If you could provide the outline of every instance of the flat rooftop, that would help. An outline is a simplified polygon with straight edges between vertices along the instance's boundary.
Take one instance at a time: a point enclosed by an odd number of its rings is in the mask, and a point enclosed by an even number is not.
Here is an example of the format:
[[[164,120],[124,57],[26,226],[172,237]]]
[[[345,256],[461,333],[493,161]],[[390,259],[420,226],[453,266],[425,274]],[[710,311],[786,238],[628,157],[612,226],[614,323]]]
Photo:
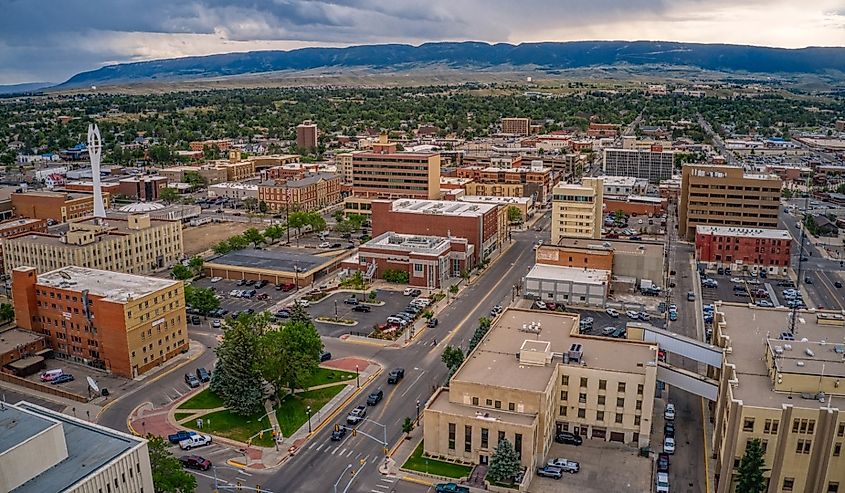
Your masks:
[[[633,241],[613,239],[591,239],[561,238],[557,246],[568,247],[574,247],[598,250],[611,250],[616,254],[620,254],[652,256],[658,256],[662,258],[664,249],[664,244],[657,242],[637,241]],[[555,245],[544,245],[539,248],[554,248]]]
[[[43,339],[43,336],[32,331],[14,328],[0,332],[0,354],[3,354],[15,349],[19,346],[23,346],[39,340],[39,339]]]
[[[21,218],[19,219],[14,219],[2,222],[0,222],[0,230],[19,227],[29,224],[38,222],[43,221],[42,219],[30,218]]]
[[[246,184],[238,182],[224,182],[211,185],[207,188],[231,189],[252,190],[258,191],[258,186],[254,185]]]
[[[324,257],[315,255],[305,254],[293,249],[265,250],[258,250],[250,248],[231,252],[206,261],[206,265],[213,264],[291,273],[297,272],[304,273],[320,268],[334,261],[334,257]]]
[[[536,415],[532,415],[486,408],[482,409],[476,406],[464,405],[449,401],[449,389],[442,389],[431,402],[427,409],[442,412],[449,415],[456,415],[488,420],[492,422],[501,422],[510,423],[523,426],[532,426],[537,419]]]
[[[480,195],[464,195],[458,199],[459,201],[477,203],[485,203],[501,205],[517,204],[530,205],[533,201],[533,197],[504,197]]]
[[[14,406],[5,405],[0,411],[0,454],[2,454],[34,436],[55,425],[55,422],[40,416],[29,413]]]
[[[642,184],[646,184],[649,182],[645,179],[642,179],[634,177],[624,176],[609,175],[605,176],[599,176],[598,178],[602,179],[604,186],[634,186],[639,183]]]
[[[610,271],[598,269],[586,269],[574,267],[539,264],[534,265],[526,276],[526,278],[549,280],[571,281],[576,283],[585,284],[602,285],[607,283],[610,276]]]
[[[75,266],[68,266],[63,268],[38,275],[37,285],[39,285],[78,291],[88,290],[90,294],[100,296],[108,300],[124,303],[131,299],[143,297],[164,289],[175,286],[179,281],[137,275]]]
[[[15,489],[14,493],[39,493],[64,491],[91,474],[143,443],[141,439],[81,420],[25,402],[19,402],[14,406],[32,419],[52,422],[57,421],[62,425],[68,453],[68,458]],[[5,441],[5,432],[0,434]]]
[[[580,315],[508,308],[495,322],[488,333],[453,377],[454,380],[539,392],[546,389],[555,370],[555,365],[563,363],[561,354],[568,351],[572,343],[580,343],[583,348],[582,360],[587,368],[634,373],[645,373],[643,363],[656,361],[657,346],[625,340],[577,335]],[[550,350],[554,355],[551,365],[541,366],[523,364],[515,357],[527,340],[548,342]],[[530,332],[523,329],[539,322],[540,332]]]
[[[431,214],[449,216],[479,217],[496,208],[497,204],[480,204],[464,202],[447,201],[416,199],[400,199],[392,201],[392,212],[424,214]]]
[[[845,362],[836,347],[845,348],[845,326],[827,323],[819,323],[819,314],[827,313],[841,316],[841,312],[798,311],[795,323],[794,342],[777,339],[781,333],[789,330],[791,310],[784,308],[768,308],[752,307],[746,304],[716,302],[716,312],[723,314],[724,324],[715,325],[722,335],[730,338],[731,353],[726,355],[727,361],[735,366],[738,383],[733,389],[734,398],[743,400],[745,406],[779,407],[783,404],[791,404],[797,407],[813,408],[826,407],[827,403],[801,398],[801,393],[815,393],[817,389],[797,389],[792,393],[775,391],[767,366],[765,354],[776,347],[785,349],[783,355],[777,362],[779,368],[784,373],[825,376],[845,375]],[[842,409],[845,405],[845,397],[834,397],[830,400],[832,406]],[[806,354],[805,349],[811,349],[813,356]]]
[[[696,234],[736,237],[747,237],[764,239],[785,240],[791,241],[791,237],[788,231],[779,229],[750,228],[738,227],[716,226],[706,226],[700,225],[696,227]]]
[[[450,243],[447,237],[404,234],[388,231],[365,243],[360,247],[383,248],[391,248],[418,253],[434,253],[442,251],[448,248]]]

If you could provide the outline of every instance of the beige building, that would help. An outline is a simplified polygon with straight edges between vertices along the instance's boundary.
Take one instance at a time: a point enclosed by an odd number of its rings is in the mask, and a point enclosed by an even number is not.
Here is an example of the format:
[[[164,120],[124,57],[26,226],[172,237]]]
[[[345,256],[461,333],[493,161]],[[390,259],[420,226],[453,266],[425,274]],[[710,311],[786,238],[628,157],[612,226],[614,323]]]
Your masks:
[[[531,122],[530,118],[501,118],[502,134],[509,134],[525,136],[529,135],[531,131]]]
[[[147,440],[105,427],[23,401],[13,405],[4,404],[0,409],[0,451],[0,491],[20,493],[41,493],[52,492],[75,493],[103,493],[109,491],[131,493],[152,493],[154,489]]]
[[[110,214],[105,220],[91,218],[70,222],[66,233],[59,235],[44,233],[26,233],[5,239],[3,247],[3,265],[7,272],[19,266],[33,266],[41,273],[71,265],[136,274],[149,273],[169,267],[184,257],[181,221],[152,219],[146,214],[131,214],[122,218]]]
[[[603,195],[603,183],[601,178],[586,177],[582,181],[582,185],[568,184],[559,184],[553,189],[552,206],[552,223],[551,242],[556,245],[563,237],[586,238],[601,238]]]
[[[700,225],[709,226],[732,226],[777,229],[782,184],[782,180],[775,175],[744,174],[742,167],[695,164],[683,165],[679,207],[679,234],[683,234],[690,240],[694,239],[696,227]]]
[[[352,184],[353,155],[360,151],[354,151],[352,152],[336,154],[335,159],[337,172],[340,176],[343,184]]]
[[[513,444],[530,478],[536,466],[545,463],[547,451],[557,431],[570,431],[588,439],[618,442],[640,447],[648,447],[656,376],[657,346],[633,341],[578,335],[579,315],[514,309],[507,309],[495,322],[487,334],[452,377],[447,388],[440,389],[430,399],[425,408],[424,451],[428,456],[443,457],[470,464],[487,463],[499,441],[505,438]]]
[[[765,454],[764,476],[768,484],[767,493],[835,493],[845,491],[845,456],[842,449],[845,442],[845,416],[840,411],[845,405],[842,381],[845,377],[844,346],[845,320],[841,312],[804,311],[797,314],[794,333],[789,332],[791,311],[783,308],[755,308],[745,304],[717,303],[714,320],[714,343],[724,349],[722,369],[713,375],[719,382],[719,395],[714,414],[715,424],[712,447],[716,462],[716,493],[731,493],[735,491],[737,468],[750,439],[761,439]]]

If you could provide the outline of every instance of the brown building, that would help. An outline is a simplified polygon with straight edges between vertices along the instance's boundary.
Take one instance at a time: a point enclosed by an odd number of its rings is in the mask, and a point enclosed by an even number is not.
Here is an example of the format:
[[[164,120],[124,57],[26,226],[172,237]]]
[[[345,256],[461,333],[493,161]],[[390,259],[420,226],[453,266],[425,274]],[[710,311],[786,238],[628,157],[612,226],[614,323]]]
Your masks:
[[[159,197],[160,191],[168,185],[168,179],[164,176],[136,176],[134,177],[126,178],[119,180],[119,193],[124,196],[134,199],[144,201],[156,201]]]
[[[15,374],[24,376],[30,373],[25,370],[34,365],[43,367],[43,358],[37,354],[47,349],[47,342],[45,338],[30,331],[13,328],[6,330],[0,331],[0,366],[10,371]],[[21,362],[17,365],[14,365],[15,362]]]
[[[11,195],[12,210],[14,215],[20,217],[26,217],[64,222],[93,214],[94,202],[93,193],[61,191],[56,189],[55,191],[38,191],[15,193]],[[110,194],[103,192],[104,208],[110,208]]]
[[[65,190],[93,193],[93,181],[72,181],[66,183],[63,188]],[[101,190],[110,194],[113,195],[119,192],[119,183],[113,182],[101,182]]]
[[[782,184],[781,179],[774,175],[758,175],[744,174],[743,169],[739,167],[698,164],[688,164],[683,167],[682,173],[681,194],[679,202],[679,232],[690,240],[694,239],[696,226],[731,226],[774,229],[778,227],[778,215]]]
[[[298,163],[300,162],[301,156],[297,154],[286,154],[282,155],[272,155],[250,156],[248,159],[254,163],[254,167],[257,172],[266,169]]]
[[[582,247],[567,246],[543,245],[537,249],[535,254],[536,264],[593,269],[612,271],[613,267],[613,258],[614,254],[613,250],[609,248],[600,250],[592,249],[586,245]]]
[[[318,143],[318,130],[317,125],[310,121],[306,121],[296,127],[296,144],[298,148],[311,151],[316,150]]]
[[[206,147],[213,148],[217,148],[220,152],[224,152],[228,151],[232,143],[231,139],[219,139],[215,140],[193,141],[189,143],[189,146],[192,151],[203,151]]]
[[[275,212],[287,210],[294,206],[302,210],[315,210],[340,202],[340,177],[332,173],[310,173],[298,179],[273,181],[264,182],[258,186],[258,200],[266,203],[270,210]]]
[[[611,137],[616,137],[620,131],[620,124],[615,124],[590,123],[587,132],[587,136],[594,138]]]
[[[5,272],[2,257],[4,243],[3,239],[17,235],[32,232],[47,233],[47,221],[43,219],[25,218],[13,219],[6,221],[0,223],[0,272]]]
[[[530,118],[502,118],[501,120],[502,134],[508,134],[526,136],[531,134],[531,122]]]
[[[482,167],[469,166],[456,169],[457,178],[466,178],[474,180],[466,186],[467,195],[484,195],[504,197],[534,197],[537,203],[542,204],[549,199],[552,186],[552,169],[541,166],[504,168],[494,166]]]
[[[388,232],[412,235],[466,238],[473,247],[474,253],[474,262],[491,257],[499,251],[503,237],[499,232],[500,215],[498,206],[493,204],[482,204],[448,201],[400,199],[394,201],[378,200],[372,201],[372,235],[376,237]]]
[[[45,335],[57,356],[103,368],[125,378],[134,378],[186,351],[189,345],[188,341],[183,282],[177,281],[70,266],[39,275],[33,267],[17,267],[12,274],[12,295],[17,323],[21,328]]]
[[[360,197],[389,199],[394,198],[440,199],[440,156],[436,153],[396,153],[362,152],[353,154],[352,161],[352,186],[353,194]]]

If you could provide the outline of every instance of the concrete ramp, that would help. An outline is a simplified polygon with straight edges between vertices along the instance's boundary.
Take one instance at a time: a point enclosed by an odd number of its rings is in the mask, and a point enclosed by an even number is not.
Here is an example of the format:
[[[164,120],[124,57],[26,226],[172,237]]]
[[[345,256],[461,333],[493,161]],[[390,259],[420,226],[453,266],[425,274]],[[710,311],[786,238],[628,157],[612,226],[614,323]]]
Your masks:
[[[713,401],[717,400],[719,386],[716,381],[700,375],[694,372],[670,365],[659,361],[657,371],[657,380],[689,392],[707,399]]]

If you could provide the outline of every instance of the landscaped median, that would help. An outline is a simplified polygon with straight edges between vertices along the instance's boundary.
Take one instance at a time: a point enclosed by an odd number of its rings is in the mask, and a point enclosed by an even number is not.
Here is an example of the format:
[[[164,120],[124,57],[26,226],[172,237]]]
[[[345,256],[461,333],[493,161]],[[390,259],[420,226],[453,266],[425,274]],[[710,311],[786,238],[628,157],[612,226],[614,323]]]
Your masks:
[[[470,466],[428,458],[423,455],[423,441],[420,442],[417,447],[402,466],[402,469],[418,472],[428,475],[446,478],[459,479],[464,478],[469,476],[472,470]]]
[[[253,445],[270,447],[274,445],[272,433],[262,431],[272,428],[270,421],[263,411],[250,416],[238,415],[226,409],[221,399],[207,388],[182,403],[175,409],[173,417],[181,425],[187,428],[248,444],[251,437]],[[293,394],[287,394],[274,410],[283,436],[290,436],[308,421],[307,409],[310,405],[313,417],[333,398],[356,379],[354,373],[324,368],[320,368],[302,385],[306,390],[299,389]],[[198,419],[203,419],[201,428]]]

